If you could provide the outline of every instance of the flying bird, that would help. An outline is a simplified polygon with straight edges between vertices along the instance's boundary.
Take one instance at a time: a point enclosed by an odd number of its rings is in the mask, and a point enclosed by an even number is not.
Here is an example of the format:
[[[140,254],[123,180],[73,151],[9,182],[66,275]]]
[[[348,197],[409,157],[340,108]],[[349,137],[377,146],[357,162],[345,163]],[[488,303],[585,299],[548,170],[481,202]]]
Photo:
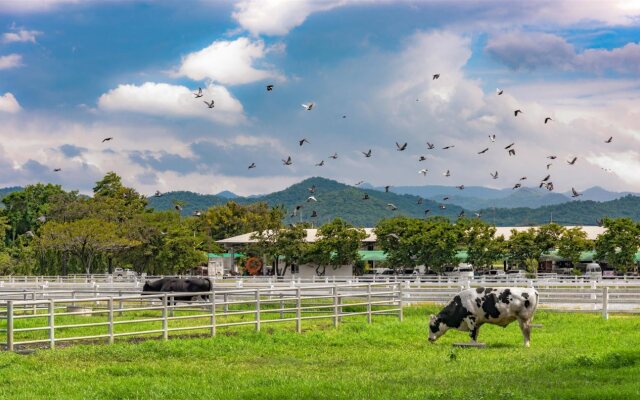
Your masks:
[[[56,168],[52,170],[55,172],[59,172],[63,169],[59,168]]]
[[[356,184],[355,182],[355,186],[358,186],[364,183],[364,182],[362,179],[360,182],[359,180]]]
[[[389,190],[391,186],[388,185],[383,188],[385,188],[385,192],[389,192]]]
[[[367,158],[371,157],[372,153],[372,150],[370,149],[366,152],[362,152],[365,157]]]
[[[397,206],[396,206],[392,203],[388,203],[387,206],[391,211],[394,211],[398,209]]]
[[[423,204],[423,198],[419,197],[416,203],[416,204],[420,205]]]
[[[548,171],[551,165],[552,167],[552,163],[548,163],[547,165],[546,163],[546,168]]]
[[[369,198],[369,197],[368,193],[364,193],[362,200],[368,200]]]
[[[513,142],[512,143],[505,147],[504,149],[508,150],[509,149],[516,144]]]
[[[274,85],[272,84],[268,84],[270,85],[266,85],[266,90],[268,91],[272,91],[274,87]]]
[[[394,238],[392,239],[399,240],[400,238],[397,234],[393,233],[389,233],[391,234],[387,234],[387,237]]]
[[[312,202],[310,201],[317,202],[317,199],[313,196],[309,196],[306,201],[307,202]]]
[[[113,137],[107,137],[103,139],[102,142],[102,143],[113,140]]]
[[[335,153],[332,155],[328,157],[333,159],[334,159],[334,160],[338,158],[338,155],[339,154]]]
[[[283,165],[292,165],[292,160],[290,156],[288,156],[288,158],[286,160],[282,159]]]
[[[582,195],[582,193],[578,193],[572,186],[572,197],[574,198]]]
[[[488,136],[491,142],[494,143],[496,139],[496,135],[495,134],[491,134]]]
[[[307,188],[308,192],[312,194],[314,194],[316,190],[316,186],[314,185],[310,186],[312,187]]]
[[[424,212],[425,216],[432,210],[429,209],[425,209]]]
[[[196,93],[194,93],[195,98],[198,98],[203,97],[203,93],[202,88],[198,88],[198,92]]]
[[[213,109],[214,107],[214,100],[209,101],[211,102],[203,101],[208,107],[208,108]]]
[[[464,190],[465,186],[464,185],[460,185],[455,187],[458,188],[460,190]]]
[[[522,177],[518,180],[522,181],[527,179],[527,177],[525,176],[523,177]]]
[[[554,190],[554,186],[552,182],[549,182],[545,185],[547,190],[552,191]]]
[[[518,109],[519,110],[515,110],[514,112],[514,116],[516,116],[517,118],[518,114],[518,113],[522,113],[522,111]]]
[[[256,166],[255,162],[252,162],[248,167],[248,169],[252,169],[257,167]]]
[[[464,210],[461,210],[459,214],[458,213],[458,218],[460,218],[464,217],[465,213]]]
[[[425,161],[426,159],[426,157],[424,156],[420,156],[418,161],[421,162],[421,161]]]
[[[566,162],[570,165],[574,165],[577,160],[577,157],[575,157],[571,160]]]
[[[548,174],[544,179],[543,177],[542,182],[547,182],[550,178],[550,174]]]
[[[318,217],[317,212],[314,210],[313,209],[311,216],[309,217],[314,218]]]
[[[407,146],[407,142],[406,142],[402,145],[401,145],[397,142],[396,141],[397,151],[403,151],[405,150]]]
[[[512,190],[515,189],[520,188],[522,185],[520,183],[516,183],[512,189]]]
[[[495,173],[490,173],[491,177],[494,179],[498,179],[498,171],[495,171]]]
[[[181,205],[177,204],[173,207],[178,211],[180,211],[184,208]]]
[[[309,102],[311,103],[305,104],[300,105],[308,111],[311,111],[313,108],[315,104],[313,102]]]
[[[504,91],[504,90],[497,88],[496,91],[497,95],[502,95]]]
[[[324,160],[321,160],[321,162],[315,164],[315,166],[319,166],[320,167],[324,165]]]
[[[439,72],[438,74],[434,74],[432,77],[432,80],[436,80],[439,79],[440,75]]]
[[[202,212],[198,210],[197,210],[193,212],[192,215],[198,217],[202,216]]]
[[[440,204],[439,207],[441,209],[446,209],[446,206],[444,204]]]
[[[304,143],[311,143],[305,138],[302,139],[297,142],[299,142],[299,146],[303,146]]]
[[[481,214],[482,216],[481,212],[474,212],[475,217],[477,218],[481,218]]]
[[[486,153],[489,149],[490,148],[486,148],[484,149],[479,152],[478,153],[478,154],[482,154]]]
[[[509,149],[508,153],[510,157],[511,156],[515,156],[516,154],[515,149]]]
[[[557,158],[558,157],[554,155],[550,155],[550,156],[545,157],[552,160],[553,160]]]
[[[446,146],[441,149],[445,150],[450,149],[456,146],[454,145],[448,145],[450,146]]]
[[[547,117],[544,119],[544,123],[547,124],[549,121],[553,121],[551,117]]]
[[[605,142],[606,143],[611,143],[613,138],[612,136],[608,138]]]
[[[451,175],[449,170],[445,170],[447,171],[442,174],[446,177],[450,177],[450,175]]]
[[[429,142],[427,142],[427,146],[429,150],[435,149],[433,148],[436,146],[433,146],[435,145]]]
[[[417,172],[423,174],[423,176],[427,176],[425,175],[429,172],[428,171],[427,169],[422,169]]]
[[[445,197],[444,196],[442,200],[445,201],[449,200],[449,198],[450,197],[446,196]]]
[[[161,197],[162,195],[163,194],[159,191],[157,189],[154,195],[154,197]]]

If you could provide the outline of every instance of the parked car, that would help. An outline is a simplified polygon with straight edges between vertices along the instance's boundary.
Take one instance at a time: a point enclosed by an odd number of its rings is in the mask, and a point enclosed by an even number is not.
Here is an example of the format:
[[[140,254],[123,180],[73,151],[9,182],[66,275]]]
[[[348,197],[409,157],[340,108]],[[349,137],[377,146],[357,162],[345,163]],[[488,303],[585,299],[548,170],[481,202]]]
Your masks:
[[[138,277],[136,272],[129,269],[124,269],[119,267],[115,267],[113,272],[113,276],[118,279],[127,279],[134,278]]]
[[[586,276],[593,279],[602,279],[603,275],[602,269],[598,263],[587,263],[585,267],[585,276]]]
[[[446,275],[452,276],[473,278],[474,274],[474,271],[472,266],[468,264],[461,264],[456,267],[450,272]]]

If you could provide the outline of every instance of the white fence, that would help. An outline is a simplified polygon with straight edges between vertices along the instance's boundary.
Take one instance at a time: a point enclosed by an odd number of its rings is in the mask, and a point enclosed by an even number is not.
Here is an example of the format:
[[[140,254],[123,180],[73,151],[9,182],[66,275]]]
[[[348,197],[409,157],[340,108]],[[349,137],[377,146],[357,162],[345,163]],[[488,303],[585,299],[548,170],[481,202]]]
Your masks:
[[[79,342],[101,340],[111,344],[116,338],[155,335],[165,340],[175,333],[204,333],[214,336],[218,328],[248,325],[259,331],[264,324],[295,322],[295,330],[301,333],[303,320],[329,319],[335,327],[345,318],[355,316],[365,316],[370,324],[374,315],[394,315],[403,320],[403,297],[401,284],[355,284],[351,285],[314,285],[306,287],[277,287],[218,289],[206,292],[188,294],[203,297],[202,301],[180,301],[184,293],[132,294],[88,297],[44,298],[45,292],[30,292],[34,298],[25,300],[8,299],[0,302],[0,346],[10,351],[26,346],[43,346],[51,348],[62,342]],[[85,323],[81,317],[89,317]]]

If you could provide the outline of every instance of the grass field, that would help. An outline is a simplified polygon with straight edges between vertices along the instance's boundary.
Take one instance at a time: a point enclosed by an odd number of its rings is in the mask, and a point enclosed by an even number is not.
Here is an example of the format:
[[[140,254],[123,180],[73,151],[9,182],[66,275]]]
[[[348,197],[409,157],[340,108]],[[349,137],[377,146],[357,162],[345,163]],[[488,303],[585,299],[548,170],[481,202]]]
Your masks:
[[[265,326],[261,333],[254,333],[250,328],[221,330],[215,338],[173,339],[166,342],[151,340],[139,343],[120,342],[113,345],[80,345],[54,350],[40,350],[30,356],[0,352],[0,399],[54,398],[59,399],[240,399],[246,398],[279,399],[285,398],[308,399],[344,398],[435,399],[625,399],[640,398],[640,347],[640,317],[613,315],[607,322],[597,315],[538,312],[535,321],[545,326],[532,332],[532,348],[524,348],[517,323],[505,328],[483,326],[479,339],[488,344],[486,349],[455,349],[450,345],[456,341],[468,341],[468,336],[461,332],[449,332],[435,344],[427,343],[427,314],[438,310],[432,307],[405,308],[405,322],[391,316],[374,317],[374,324],[367,325],[364,318],[350,318],[336,330],[329,321],[304,323],[304,334],[296,334],[292,323]]]

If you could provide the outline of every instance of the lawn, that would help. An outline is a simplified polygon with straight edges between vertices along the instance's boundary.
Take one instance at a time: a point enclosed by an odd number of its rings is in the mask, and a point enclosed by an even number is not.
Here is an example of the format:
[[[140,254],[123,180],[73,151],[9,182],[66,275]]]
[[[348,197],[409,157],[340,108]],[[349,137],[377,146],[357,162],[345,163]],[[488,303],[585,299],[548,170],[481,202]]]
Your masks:
[[[453,349],[452,342],[468,340],[463,332],[450,332],[433,344],[427,342],[427,315],[438,309],[424,306],[406,308],[404,323],[391,316],[377,316],[371,326],[361,317],[348,319],[337,329],[332,328],[331,321],[303,322],[303,334],[295,334],[293,323],[265,325],[259,334],[247,329],[220,329],[215,338],[172,339],[167,342],[152,340],[136,343],[120,341],[113,345],[79,345],[53,350],[40,350],[30,355],[0,352],[0,399],[52,398],[63,399],[229,399],[259,398],[266,399],[298,398],[304,399],[350,398],[431,399],[598,399],[640,398],[640,349],[638,345],[640,317],[613,315],[607,322],[597,315],[544,312],[537,312],[535,323],[543,323],[543,328],[533,330],[531,349],[524,348],[517,323],[505,328],[484,325],[478,338],[488,345],[483,349]]]

